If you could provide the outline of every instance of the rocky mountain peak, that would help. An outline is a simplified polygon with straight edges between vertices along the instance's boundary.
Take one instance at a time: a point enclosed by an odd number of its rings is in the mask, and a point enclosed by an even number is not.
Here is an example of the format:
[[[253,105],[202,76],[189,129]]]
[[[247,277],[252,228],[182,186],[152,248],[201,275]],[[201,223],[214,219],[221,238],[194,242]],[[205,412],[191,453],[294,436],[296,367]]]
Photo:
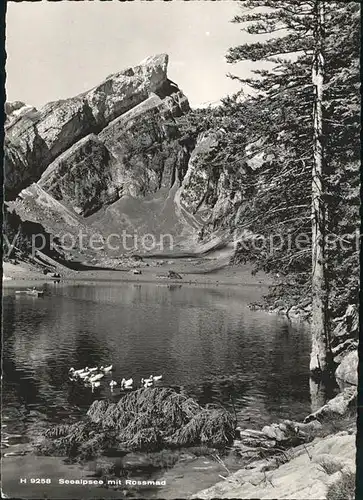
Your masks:
[[[167,77],[167,69],[169,60],[169,56],[165,53],[152,56],[146,58],[134,69],[135,75],[140,75],[144,79],[149,81],[151,91],[155,92],[159,87],[162,84],[166,81]]]
[[[160,108],[164,99],[169,98],[168,103],[163,105],[174,114],[180,114],[189,108],[188,102],[176,85],[169,82],[167,76],[168,54],[159,54],[147,58],[134,67],[121,71],[110,76],[90,90],[71,98],[48,103],[37,112],[34,108],[29,109],[21,102],[8,104],[7,111],[11,113],[12,118],[7,125],[5,148],[5,186],[8,199],[13,199],[24,188],[37,181],[50,164],[69,149],[76,151],[78,142],[91,134],[98,135],[115,120],[134,109],[138,115],[151,108]]]
[[[189,249],[199,247],[203,238],[221,227],[218,239],[223,238],[241,200],[235,193],[226,173],[212,171],[203,157],[210,151],[217,148],[223,130],[197,135],[189,123],[190,108],[187,98],[175,83],[167,79],[168,54],[158,54],[146,58],[138,64],[110,75],[95,87],[74,97],[49,103],[33,113],[28,112],[11,121],[6,129],[5,152],[5,175],[7,204],[23,220],[40,223],[51,234],[77,233],[80,227],[107,235],[126,230],[128,234],[174,235],[176,244]],[[21,111],[24,107],[22,102],[11,108]]]
[[[26,115],[31,116],[29,115],[34,115],[37,111],[35,107],[28,105],[21,101],[14,101],[10,102],[5,102],[5,110],[6,118],[5,127],[7,128],[10,126],[21,117]]]

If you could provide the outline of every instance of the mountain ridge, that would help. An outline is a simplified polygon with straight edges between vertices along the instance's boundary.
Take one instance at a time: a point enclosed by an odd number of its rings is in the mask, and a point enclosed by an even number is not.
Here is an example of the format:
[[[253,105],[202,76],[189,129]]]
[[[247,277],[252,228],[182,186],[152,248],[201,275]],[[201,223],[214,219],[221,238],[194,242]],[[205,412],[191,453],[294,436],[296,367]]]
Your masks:
[[[191,251],[199,252],[206,242],[200,242],[200,232],[213,211],[203,204],[204,194],[198,187],[202,178],[202,190],[208,189],[209,183],[206,172],[199,173],[195,166],[196,158],[218,145],[218,135],[213,132],[192,136],[184,122],[190,112],[189,102],[178,86],[167,78],[168,55],[161,54],[149,57],[133,68],[128,68],[108,76],[102,83],[77,96],[49,103],[38,110],[19,101],[7,104],[8,117],[5,146],[5,184],[8,209],[17,213],[21,219],[39,223],[51,234],[75,233],[80,227],[90,233],[98,230],[106,237],[112,230],[137,232],[140,237],[150,233],[158,237],[165,233],[172,235],[178,252]]]

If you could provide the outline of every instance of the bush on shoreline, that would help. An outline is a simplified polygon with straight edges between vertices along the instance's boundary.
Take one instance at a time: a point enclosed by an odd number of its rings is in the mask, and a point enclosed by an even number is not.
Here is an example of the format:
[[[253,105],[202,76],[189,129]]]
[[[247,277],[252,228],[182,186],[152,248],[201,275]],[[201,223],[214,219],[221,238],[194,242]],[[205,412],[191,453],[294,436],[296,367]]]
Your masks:
[[[235,436],[236,420],[234,416],[224,409],[204,409],[192,399],[184,396],[169,388],[148,388],[135,391],[125,395],[115,404],[104,400],[94,402],[89,409],[84,420],[71,425],[58,425],[47,430],[44,441],[38,446],[38,452],[47,455],[59,455],[81,460],[87,460],[102,455],[105,451],[113,449],[117,452],[143,451],[153,452],[168,448],[179,448],[203,445],[214,448],[223,448],[232,442]]]

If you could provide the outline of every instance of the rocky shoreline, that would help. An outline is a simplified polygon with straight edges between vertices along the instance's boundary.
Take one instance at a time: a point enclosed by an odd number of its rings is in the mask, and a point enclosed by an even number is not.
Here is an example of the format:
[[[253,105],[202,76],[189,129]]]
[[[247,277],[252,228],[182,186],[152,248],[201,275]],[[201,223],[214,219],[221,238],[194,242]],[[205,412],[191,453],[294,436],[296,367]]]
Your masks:
[[[214,498],[271,499],[348,500],[355,500],[356,410],[358,375],[358,351],[359,319],[358,308],[354,305],[349,305],[344,315],[334,320],[335,325],[332,337],[332,350],[336,366],[335,377],[341,392],[314,412],[307,416],[303,422],[294,422],[286,420],[281,423],[266,426],[260,431],[248,429],[238,429],[241,437],[234,442],[235,452],[245,458],[247,464],[237,472],[223,477],[223,481],[190,497],[208,500]],[[291,320],[309,320],[309,303],[303,310],[297,306],[290,308],[279,307],[269,309],[268,312],[287,316]],[[262,309],[262,307],[252,305],[252,309]]]
[[[192,496],[193,499],[231,498],[252,499],[304,499],[353,500],[355,488],[355,465],[356,443],[355,409],[357,394],[357,388],[351,385],[317,411],[307,416],[303,422],[294,422],[286,420],[280,423],[266,426],[260,431],[239,428],[240,438],[234,442],[235,453],[244,457],[245,465],[239,471],[224,476],[223,481]]]
[[[353,500],[355,485],[355,442],[356,438],[353,432],[343,431],[325,438],[317,439],[307,445],[301,445],[290,452],[288,461],[274,469],[268,461],[262,460],[254,462],[212,487],[202,491],[191,497],[208,500],[213,498],[266,499],[284,499],[319,500],[332,498],[330,491],[339,490],[341,484],[350,478],[349,486],[343,492],[344,496],[336,496],[335,499]]]

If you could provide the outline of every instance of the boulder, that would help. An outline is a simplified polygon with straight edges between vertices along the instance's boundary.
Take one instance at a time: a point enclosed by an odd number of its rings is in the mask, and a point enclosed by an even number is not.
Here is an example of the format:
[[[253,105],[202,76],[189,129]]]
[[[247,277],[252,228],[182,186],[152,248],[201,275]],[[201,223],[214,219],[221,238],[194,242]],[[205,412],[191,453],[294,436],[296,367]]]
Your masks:
[[[345,314],[341,317],[335,319],[336,326],[333,331],[332,338],[332,347],[334,348],[349,338],[358,338],[359,332],[359,316],[357,306],[351,303],[347,308]]]
[[[340,363],[340,364],[336,370],[335,374],[336,378],[340,380],[356,386],[358,385],[358,353],[357,349],[347,353],[343,358]]]
[[[311,433],[312,434],[319,431],[321,429],[322,425],[319,421],[315,420],[311,420],[313,421],[306,423],[299,422],[295,423],[296,428],[298,429],[299,433],[309,434]]]
[[[304,423],[307,423],[313,420],[325,421],[323,420],[334,418],[345,415],[349,410],[356,403],[357,393],[357,388],[353,386],[347,388],[315,412],[309,415],[304,419]]]
[[[347,340],[338,345],[332,349],[333,358],[335,363],[339,364],[347,354],[348,352],[359,349],[358,348],[358,340],[352,339],[347,339]]]
[[[282,441],[286,439],[286,436],[282,429],[281,430],[278,424],[271,424],[273,425],[263,427],[262,432],[269,438],[278,441]]]

